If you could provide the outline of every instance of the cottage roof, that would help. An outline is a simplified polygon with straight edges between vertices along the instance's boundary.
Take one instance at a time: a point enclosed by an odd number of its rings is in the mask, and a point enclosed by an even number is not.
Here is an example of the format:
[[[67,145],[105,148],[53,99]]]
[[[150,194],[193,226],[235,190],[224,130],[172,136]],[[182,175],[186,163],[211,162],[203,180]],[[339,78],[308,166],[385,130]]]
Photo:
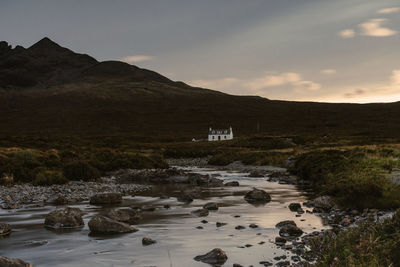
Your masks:
[[[209,135],[217,135],[221,134],[228,135],[231,133],[231,129],[213,129],[209,130]]]

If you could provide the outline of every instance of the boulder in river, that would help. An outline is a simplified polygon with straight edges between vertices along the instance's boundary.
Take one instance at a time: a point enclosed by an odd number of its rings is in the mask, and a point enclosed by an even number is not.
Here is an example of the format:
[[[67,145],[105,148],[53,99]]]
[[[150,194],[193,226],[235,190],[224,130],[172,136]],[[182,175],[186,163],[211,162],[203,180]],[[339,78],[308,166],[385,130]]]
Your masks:
[[[57,229],[67,229],[83,227],[84,226],[84,222],[82,218],[82,211],[78,208],[74,208],[68,207],[64,209],[60,209],[53,211],[46,215],[44,223],[46,227]]]
[[[284,220],[286,221],[282,221],[276,224],[275,226],[279,229],[283,228],[285,226],[290,225],[297,226],[296,223],[292,220]]]
[[[0,256],[0,266],[5,267],[34,267],[31,264],[24,261],[20,259],[13,258],[9,258],[2,256]]]
[[[12,229],[10,225],[5,223],[1,223],[0,221],[0,236],[10,235],[8,234],[10,234]]]
[[[246,193],[244,197],[245,200],[250,203],[266,203],[271,201],[271,198],[269,194],[263,190],[258,189],[254,188],[253,190]]]
[[[150,238],[146,237],[145,236],[142,240],[142,245],[145,246],[146,246],[156,243],[156,241]]]
[[[198,209],[191,212],[194,215],[200,217],[204,217],[209,215],[209,211],[210,210],[206,209],[202,208],[204,209]]]
[[[219,248],[216,248],[203,255],[200,255],[195,257],[194,260],[199,261],[213,265],[220,265],[224,264],[227,260],[228,258],[226,254],[223,250]]]
[[[137,229],[125,223],[117,221],[101,215],[97,215],[93,217],[92,217],[88,224],[91,233],[96,234],[114,234],[127,233],[139,231]]]
[[[64,205],[68,204],[68,200],[65,196],[61,195],[57,195],[56,197],[50,199],[49,202],[55,205]]]
[[[228,182],[224,184],[224,186],[231,187],[236,187],[240,185],[238,181],[230,181],[232,182]]]
[[[202,207],[205,209],[210,210],[218,210],[218,208],[219,208],[217,203],[213,202],[210,202],[206,204]]]
[[[299,210],[300,208],[301,210],[301,204],[299,203],[290,203],[288,207],[289,207],[290,211],[295,212]]]
[[[262,177],[264,177],[264,174],[259,171],[255,170],[254,170],[250,172],[248,176],[249,177],[257,178]]]
[[[122,202],[122,194],[118,193],[100,193],[95,195],[90,198],[90,204],[96,205],[111,204],[118,204]]]
[[[177,200],[180,202],[188,203],[193,202],[194,197],[193,196],[192,194],[187,193],[183,193],[183,194],[177,197]]]
[[[279,232],[279,235],[283,237],[298,237],[302,235],[303,233],[303,231],[299,228],[296,226],[291,225],[287,225],[283,227],[282,227]]]
[[[103,213],[102,215],[111,219],[121,222],[129,224],[134,224],[138,223],[139,220],[142,219],[138,211],[131,209],[112,209]]]

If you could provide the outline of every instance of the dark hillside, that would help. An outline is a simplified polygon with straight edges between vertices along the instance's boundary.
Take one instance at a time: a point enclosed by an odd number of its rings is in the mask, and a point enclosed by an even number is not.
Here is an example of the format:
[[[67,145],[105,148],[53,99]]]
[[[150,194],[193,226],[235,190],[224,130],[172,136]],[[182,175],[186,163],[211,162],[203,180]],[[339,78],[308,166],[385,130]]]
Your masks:
[[[304,102],[274,101],[259,97],[233,96],[211,90],[191,87],[181,82],[175,82],[155,72],[117,61],[99,62],[89,56],[75,53],[45,38],[29,48],[17,47],[13,49],[4,42],[0,42],[0,135],[5,136],[29,136],[33,135],[60,136],[68,135],[87,136],[118,135],[144,137],[151,139],[166,139],[187,140],[193,137],[204,138],[209,126],[220,127],[233,126],[235,135],[257,134],[257,128],[262,134],[280,135],[284,134],[376,136],[400,138],[400,104],[335,104]]]

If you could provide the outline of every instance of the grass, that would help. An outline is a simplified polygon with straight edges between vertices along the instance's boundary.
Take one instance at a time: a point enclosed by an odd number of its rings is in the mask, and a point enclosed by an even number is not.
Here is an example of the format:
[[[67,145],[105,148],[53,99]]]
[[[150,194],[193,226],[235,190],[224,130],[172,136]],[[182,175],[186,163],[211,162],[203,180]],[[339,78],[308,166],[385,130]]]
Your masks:
[[[321,267],[344,267],[367,266],[392,266],[396,267],[400,266],[400,210],[398,210],[392,218],[386,219],[383,223],[364,222],[353,228],[340,232],[337,236],[331,233],[327,233],[321,238],[314,238],[309,242],[313,251],[317,253],[318,259],[316,266]]]
[[[399,153],[397,150],[389,149],[373,149],[358,148],[347,150],[321,150],[305,153],[297,156],[295,164],[290,170],[293,173],[304,179],[312,182],[315,193],[322,195],[327,194],[335,197],[338,203],[343,206],[361,209],[366,208],[382,208],[387,209],[400,207],[400,186],[394,184],[389,180],[388,176],[394,169],[399,167],[400,163],[398,159]]]

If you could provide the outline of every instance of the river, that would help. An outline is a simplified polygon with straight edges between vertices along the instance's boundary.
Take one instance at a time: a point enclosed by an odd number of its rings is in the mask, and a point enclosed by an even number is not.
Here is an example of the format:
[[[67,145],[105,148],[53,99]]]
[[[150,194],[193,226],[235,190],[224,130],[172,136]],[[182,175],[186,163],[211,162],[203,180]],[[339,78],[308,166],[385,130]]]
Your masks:
[[[13,228],[13,234],[0,240],[0,255],[13,258],[20,258],[36,266],[69,266],[119,266],[200,267],[209,265],[193,260],[196,255],[204,254],[214,248],[220,248],[227,253],[228,259],[224,266],[231,266],[235,263],[245,266],[253,265],[258,267],[260,261],[273,261],[274,257],[284,255],[291,256],[291,252],[278,248],[273,242],[279,231],[275,226],[279,221],[292,220],[306,233],[328,228],[317,215],[305,213],[298,217],[286,207],[292,202],[303,202],[307,200],[303,192],[292,185],[269,182],[266,177],[260,178],[249,178],[247,173],[206,168],[186,168],[198,173],[213,175],[225,181],[239,181],[240,187],[202,188],[201,197],[188,204],[178,202],[175,197],[159,198],[165,195],[178,195],[182,188],[174,186],[153,186],[151,191],[142,192],[137,195],[124,197],[124,202],[117,207],[152,206],[157,210],[142,213],[143,218],[137,226],[138,232],[128,234],[108,236],[90,236],[87,222],[93,215],[103,211],[106,207],[94,206],[86,202],[69,206],[81,208],[85,213],[84,217],[85,227],[79,230],[59,232],[48,230],[43,225],[45,215],[54,210],[56,206],[28,206],[18,210],[0,210],[0,221],[10,224]],[[254,187],[265,190],[271,195],[272,201],[264,205],[255,206],[243,200],[243,195]],[[209,202],[216,202],[220,207],[218,211],[211,211],[207,217],[196,217],[190,213]],[[158,242],[149,246],[143,246],[141,242],[143,237],[150,237]],[[216,222],[228,223],[221,227],[216,227]],[[238,225],[246,226],[244,230],[235,230]],[[259,228],[248,228],[251,223],[257,224]],[[170,205],[170,209],[163,208],[166,204]],[[205,219],[209,223],[201,223]],[[197,229],[200,225],[204,229]]]

